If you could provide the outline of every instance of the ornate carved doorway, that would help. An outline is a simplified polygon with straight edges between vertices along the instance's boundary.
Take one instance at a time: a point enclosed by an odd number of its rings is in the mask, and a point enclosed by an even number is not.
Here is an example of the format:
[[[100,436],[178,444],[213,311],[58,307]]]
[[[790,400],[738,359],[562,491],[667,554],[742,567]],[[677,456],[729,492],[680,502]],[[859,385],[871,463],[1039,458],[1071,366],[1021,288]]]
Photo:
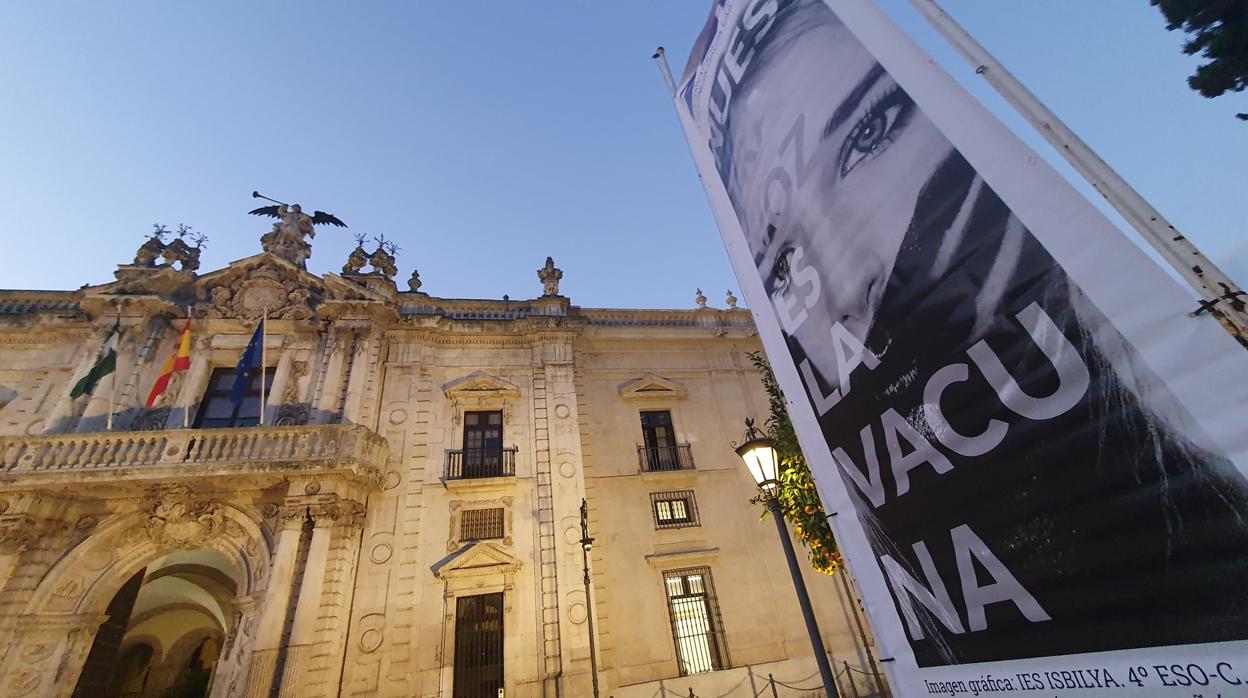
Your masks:
[[[504,685],[503,624],[503,593],[493,593],[480,595],[458,597],[456,601],[456,612],[453,698],[498,698]]]

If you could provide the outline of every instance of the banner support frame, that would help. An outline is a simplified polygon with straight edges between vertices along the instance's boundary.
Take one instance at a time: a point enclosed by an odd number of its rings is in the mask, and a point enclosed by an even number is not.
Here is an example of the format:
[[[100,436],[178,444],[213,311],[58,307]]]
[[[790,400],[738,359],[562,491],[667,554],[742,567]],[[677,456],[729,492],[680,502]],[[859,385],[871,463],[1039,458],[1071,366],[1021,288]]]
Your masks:
[[[1131,186],[981,45],[934,0],[908,0],[924,18],[987,82],[1012,107],[1109,203],[1204,301],[1193,315],[1207,309],[1219,319],[1225,328],[1243,344],[1248,345],[1248,311],[1234,309],[1233,304],[1248,299],[1243,290]]]

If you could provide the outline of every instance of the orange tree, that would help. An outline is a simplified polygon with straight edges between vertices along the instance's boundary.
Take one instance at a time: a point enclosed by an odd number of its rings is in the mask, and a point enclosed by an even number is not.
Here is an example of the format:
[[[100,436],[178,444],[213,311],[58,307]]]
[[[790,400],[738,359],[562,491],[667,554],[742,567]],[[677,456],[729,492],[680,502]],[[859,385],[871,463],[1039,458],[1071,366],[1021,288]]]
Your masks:
[[[780,464],[778,498],[785,518],[793,528],[795,534],[808,553],[813,569],[826,574],[833,574],[841,567],[841,557],[805,458],[802,452],[786,407],[785,398],[765,357],[759,352],[749,352],[748,356],[760,372],[763,386],[769,398],[770,413],[765,422],[765,429],[774,440]],[[755,497],[753,501],[762,505],[762,497]]]

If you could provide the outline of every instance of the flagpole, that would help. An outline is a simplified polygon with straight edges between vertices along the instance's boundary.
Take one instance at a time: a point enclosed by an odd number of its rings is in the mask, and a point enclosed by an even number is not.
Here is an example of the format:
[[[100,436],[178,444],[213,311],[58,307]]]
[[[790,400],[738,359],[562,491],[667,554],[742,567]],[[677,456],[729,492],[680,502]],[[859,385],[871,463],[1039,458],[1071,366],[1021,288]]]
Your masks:
[[[1245,293],[1234,282],[1200,251],[1016,78],[1011,74],[934,0],[909,0],[911,4],[972,66],[1020,114],[1107,200],[1203,299],[1199,310],[1208,309],[1225,320],[1224,326],[1242,341],[1248,342],[1248,314],[1244,307]]]
[[[260,407],[259,426],[265,426],[266,396],[266,376],[267,360],[266,356],[267,332],[267,305],[263,312],[261,328],[261,364],[260,368],[261,374]]]
[[[185,404],[182,410],[182,428],[187,430],[189,423],[189,400],[182,400]],[[176,344],[175,349],[175,358],[179,351],[182,339],[180,333],[175,340]],[[191,318],[191,306],[186,306],[187,318],[187,326],[189,329],[189,325]],[[188,366],[188,376],[183,377],[182,389],[185,389],[189,372]],[[190,398],[189,394],[185,397]]]
[[[117,372],[116,364],[114,361],[114,368],[111,374],[110,383],[108,413],[106,420],[106,430],[111,432],[113,425],[113,414],[115,410],[115,388]],[[113,341],[116,341],[118,349],[120,349],[120,308],[118,308],[116,322],[118,327],[117,336]]]

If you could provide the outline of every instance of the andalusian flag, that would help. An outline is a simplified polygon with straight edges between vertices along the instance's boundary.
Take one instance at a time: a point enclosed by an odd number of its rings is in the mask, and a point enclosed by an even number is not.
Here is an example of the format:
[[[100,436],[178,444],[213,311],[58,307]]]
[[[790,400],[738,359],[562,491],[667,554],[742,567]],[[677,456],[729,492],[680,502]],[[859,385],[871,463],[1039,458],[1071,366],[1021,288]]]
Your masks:
[[[147,398],[146,407],[152,407],[156,401],[167,389],[174,373],[187,370],[190,365],[190,353],[191,343],[190,326],[191,322],[189,316],[176,340],[173,352],[166,361]]]
[[[99,358],[93,367],[75,384],[70,392],[70,398],[75,399],[83,395],[90,395],[104,376],[113,373],[116,369],[117,345],[121,329],[119,318],[105,339]]]

